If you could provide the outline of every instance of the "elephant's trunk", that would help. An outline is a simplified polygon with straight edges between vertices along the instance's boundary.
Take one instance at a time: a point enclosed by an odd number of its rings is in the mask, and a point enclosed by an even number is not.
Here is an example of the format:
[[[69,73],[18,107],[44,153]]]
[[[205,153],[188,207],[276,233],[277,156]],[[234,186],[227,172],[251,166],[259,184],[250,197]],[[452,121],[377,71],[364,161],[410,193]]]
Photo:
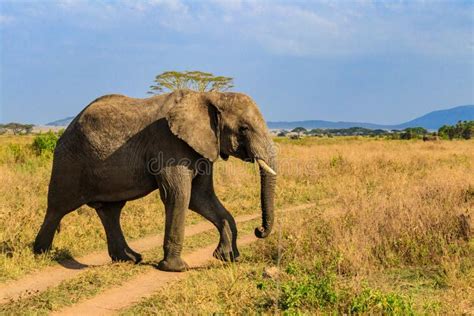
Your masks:
[[[261,187],[261,197],[262,219],[262,226],[255,229],[255,233],[256,237],[260,238],[264,238],[268,236],[272,230],[274,221],[274,198],[276,179],[276,167],[275,160],[271,158],[271,161],[268,161],[269,165],[264,162],[262,164],[262,160],[256,161],[260,164]]]

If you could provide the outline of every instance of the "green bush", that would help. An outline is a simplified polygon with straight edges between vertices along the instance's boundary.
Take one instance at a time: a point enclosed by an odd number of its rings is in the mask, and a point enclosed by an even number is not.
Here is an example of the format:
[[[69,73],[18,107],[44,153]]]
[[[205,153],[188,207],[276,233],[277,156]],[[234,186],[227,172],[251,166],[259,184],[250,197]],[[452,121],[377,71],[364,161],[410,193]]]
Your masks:
[[[332,306],[337,303],[338,297],[333,281],[335,276],[330,275],[319,277],[315,275],[308,275],[282,284],[282,294],[280,300],[280,308],[283,310],[289,310],[306,306],[315,307],[321,307]]]
[[[360,289],[349,284],[345,285],[339,281],[336,271],[336,266],[315,261],[310,267],[293,262],[288,264],[281,279],[271,280],[264,280],[257,284],[257,288],[267,293],[279,293],[268,296],[263,302],[262,307],[267,308],[277,302],[279,309],[289,315],[296,315],[319,311],[353,315],[358,314],[405,315],[414,315],[414,310],[412,298],[395,292],[385,292],[381,290],[371,288],[365,285]]]
[[[45,153],[53,153],[60,135],[60,133],[57,134],[50,131],[51,132],[49,132],[45,134],[41,134],[35,137],[32,146],[35,151],[38,155],[41,155]]]
[[[468,140],[474,137],[474,121],[460,121],[455,125],[451,126],[447,125],[442,126],[438,131],[438,133],[441,138],[453,140],[451,139],[464,139]]]
[[[381,291],[368,288],[366,288],[357,296],[352,300],[351,307],[351,313],[357,314],[370,312],[371,313],[379,313],[393,315],[413,315],[414,313],[412,303],[406,298],[395,293],[382,293]]]

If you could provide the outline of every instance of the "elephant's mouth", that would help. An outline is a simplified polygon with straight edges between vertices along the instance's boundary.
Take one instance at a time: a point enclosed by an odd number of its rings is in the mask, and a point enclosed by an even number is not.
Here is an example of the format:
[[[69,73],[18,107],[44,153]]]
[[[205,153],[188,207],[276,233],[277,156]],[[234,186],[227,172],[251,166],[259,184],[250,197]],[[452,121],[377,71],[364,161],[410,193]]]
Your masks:
[[[246,162],[251,162],[252,164],[255,160],[255,155],[253,155],[245,145],[241,144],[237,147],[237,148],[232,154],[232,156],[236,157]]]
[[[238,150],[236,152],[236,156],[240,158],[244,161],[252,163],[258,163],[259,167],[263,170],[272,175],[276,176],[276,172],[269,166],[265,160],[254,154],[250,152],[248,148],[245,146],[239,146]],[[222,159],[227,160],[229,156],[229,155],[222,153],[220,153]]]

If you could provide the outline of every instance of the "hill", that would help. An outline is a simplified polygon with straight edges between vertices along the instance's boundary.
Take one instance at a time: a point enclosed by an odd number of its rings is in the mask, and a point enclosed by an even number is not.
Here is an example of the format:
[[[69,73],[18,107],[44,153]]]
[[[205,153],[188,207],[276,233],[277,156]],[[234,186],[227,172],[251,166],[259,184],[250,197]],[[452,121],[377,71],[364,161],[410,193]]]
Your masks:
[[[319,128],[341,128],[360,127],[372,129],[403,129],[409,127],[423,127],[429,130],[435,130],[444,125],[452,125],[456,123],[460,120],[474,120],[474,105],[464,105],[449,109],[434,111],[404,123],[393,125],[385,125],[372,123],[358,122],[346,122],[342,121],[336,122],[320,120],[292,121],[268,122],[269,129],[292,129],[298,127],[303,127],[308,129]]]
[[[46,124],[46,126],[65,126],[69,125],[74,118],[75,117],[68,117],[63,119],[62,119],[51,122]]]
[[[444,125],[452,125],[456,124],[460,120],[464,121],[465,120],[467,121],[474,120],[474,105],[464,105],[445,110],[434,111],[405,123],[398,125],[399,129],[418,126],[423,127],[427,129],[437,129]]]
[[[338,121],[337,122],[321,120],[307,120],[303,121],[289,121],[267,122],[269,129],[293,129],[297,127],[303,127],[307,129],[313,129],[317,128],[328,129],[342,128],[361,127],[371,129],[385,129],[389,128],[385,125],[376,124],[372,123],[356,122],[352,122]]]

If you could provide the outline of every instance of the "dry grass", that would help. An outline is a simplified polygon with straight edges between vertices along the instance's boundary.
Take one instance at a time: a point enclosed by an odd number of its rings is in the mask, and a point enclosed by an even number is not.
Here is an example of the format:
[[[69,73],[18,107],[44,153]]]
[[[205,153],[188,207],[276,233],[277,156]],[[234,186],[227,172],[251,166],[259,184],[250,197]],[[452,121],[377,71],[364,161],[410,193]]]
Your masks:
[[[313,201],[319,206],[311,210],[280,217],[277,230],[270,238],[244,251],[244,262],[230,266],[218,266],[205,272],[194,273],[187,279],[136,306],[128,312],[158,313],[213,312],[241,313],[247,311],[273,312],[286,310],[319,313],[336,310],[340,312],[445,313],[473,312],[474,246],[467,227],[474,208],[474,141],[443,141],[428,143],[417,141],[392,141],[356,138],[335,138],[331,139],[277,140],[280,152],[277,206]],[[44,214],[51,157],[37,157],[27,148],[32,139],[4,137],[0,139],[0,261],[0,281],[15,278],[41,266],[51,264],[56,257],[81,254],[105,247],[104,233],[96,215],[87,207],[65,217],[63,230],[56,238],[54,255],[35,258],[31,253],[30,246]],[[258,179],[253,166],[232,159],[229,163],[218,163],[215,182],[218,194],[234,215],[258,211]],[[124,212],[124,230],[130,239],[161,231],[163,223],[162,206],[156,193],[143,199],[128,203]],[[262,270],[269,266],[279,266],[280,276],[276,279],[262,277]],[[188,220],[196,222],[200,218],[193,215]]]
[[[319,207],[280,218],[278,231],[267,240],[258,243],[245,253],[245,259],[238,266],[216,267],[204,273],[194,273],[192,277],[163,291],[124,313],[191,313],[197,309],[207,312],[244,313],[249,311],[272,312],[288,311],[292,312],[321,313],[336,311],[343,313],[361,312],[407,314],[414,313],[459,313],[473,311],[474,257],[474,244],[469,244],[468,233],[460,219],[461,214],[472,214],[474,203],[474,142],[439,142],[435,144],[358,139],[304,140],[294,144],[283,141],[280,147],[279,197],[286,200],[317,197]],[[277,265],[281,273],[278,279],[264,278],[264,268]]]

